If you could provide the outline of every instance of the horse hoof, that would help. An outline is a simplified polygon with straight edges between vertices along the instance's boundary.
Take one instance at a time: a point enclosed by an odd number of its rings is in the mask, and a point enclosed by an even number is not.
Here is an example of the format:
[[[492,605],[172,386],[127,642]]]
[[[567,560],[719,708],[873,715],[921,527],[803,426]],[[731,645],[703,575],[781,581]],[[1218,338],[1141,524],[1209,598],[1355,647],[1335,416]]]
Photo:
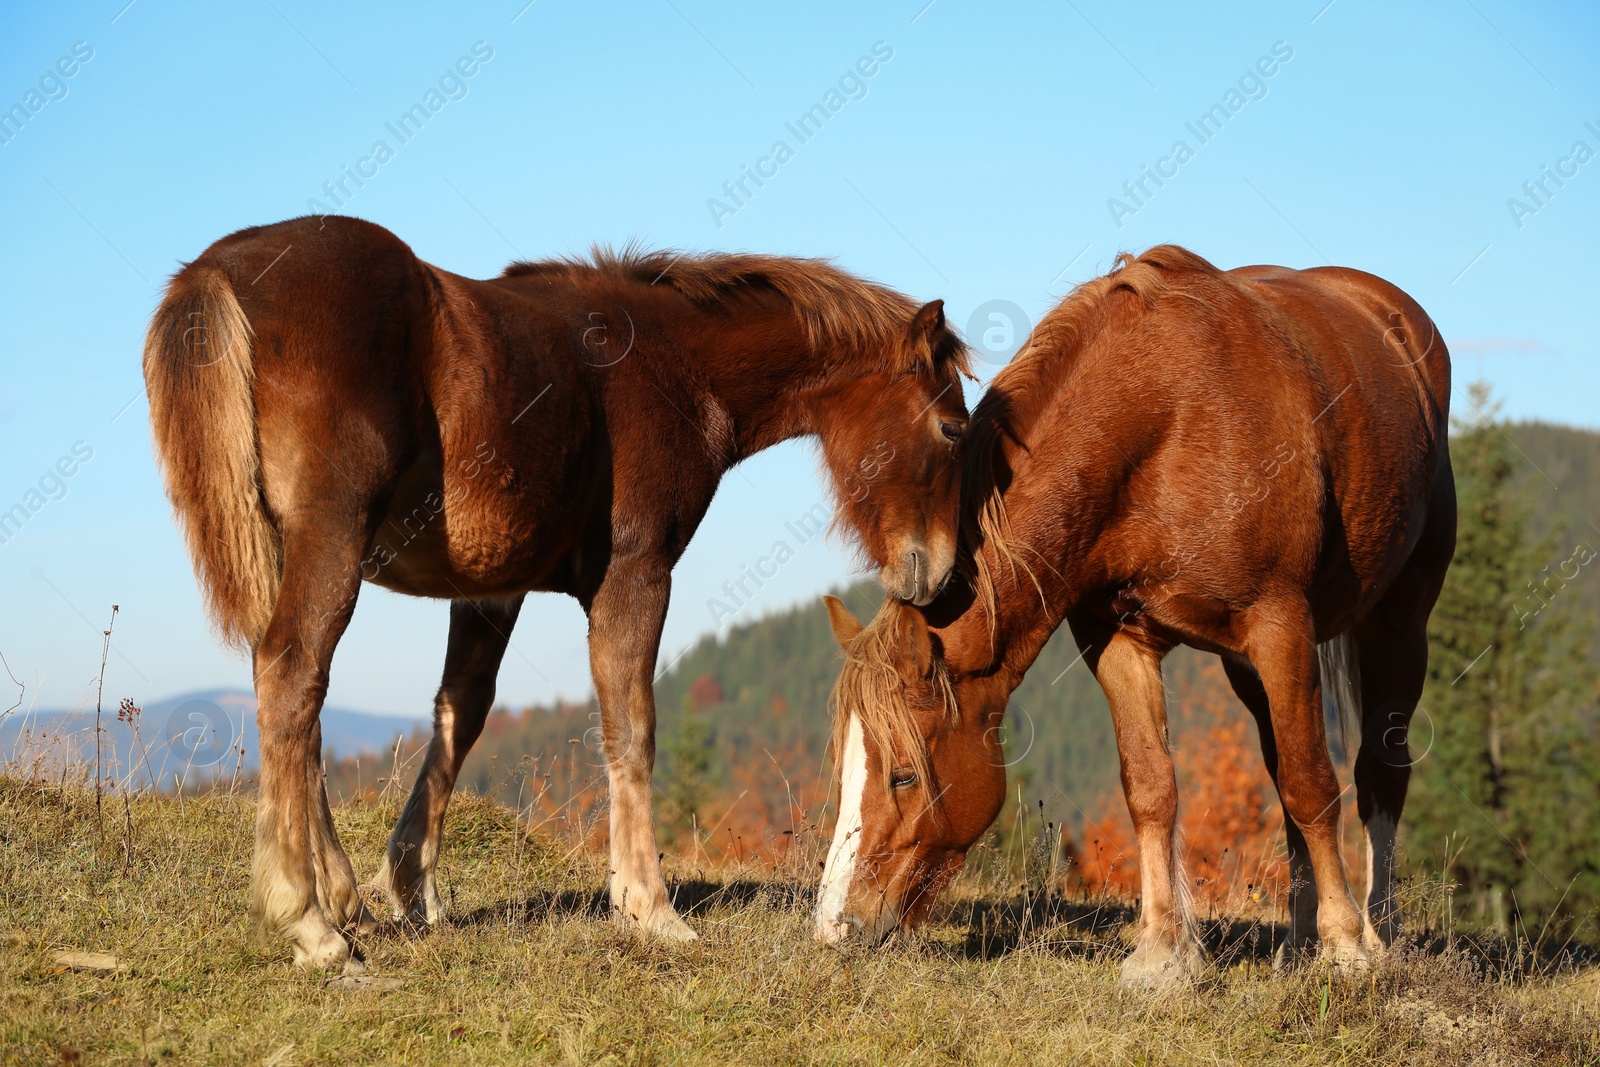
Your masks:
[[[1386,936],[1379,933],[1369,925],[1363,932],[1361,944],[1371,962],[1375,964],[1383,960],[1389,955],[1394,938],[1392,934]]]
[[[1371,970],[1372,964],[1370,956],[1357,940],[1325,947],[1324,957],[1332,962],[1336,972],[1342,976],[1348,977],[1366,974]]]
[[[431,925],[436,916],[429,914],[429,902],[421,882],[400,883],[397,870],[386,856],[379,870],[367,884],[376,890],[388,905],[391,920],[397,923],[421,927]]]
[[[364,902],[358,901],[354,915],[342,927],[345,932],[359,936],[369,936],[376,932],[378,926],[378,922],[372,910],[367,907]]]
[[[683,943],[699,940],[699,935],[671,910],[659,913],[639,922],[639,928],[650,936],[674,943]]]
[[[1153,994],[1167,993],[1188,987],[1204,969],[1204,960],[1197,945],[1181,948],[1155,948],[1141,947],[1125,959],[1119,968],[1118,987],[1122,989]]]
[[[344,937],[330,929],[322,935],[312,947],[308,949],[297,943],[294,949],[294,963],[301,969],[314,972],[339,972],[353,958],[349,944]]]

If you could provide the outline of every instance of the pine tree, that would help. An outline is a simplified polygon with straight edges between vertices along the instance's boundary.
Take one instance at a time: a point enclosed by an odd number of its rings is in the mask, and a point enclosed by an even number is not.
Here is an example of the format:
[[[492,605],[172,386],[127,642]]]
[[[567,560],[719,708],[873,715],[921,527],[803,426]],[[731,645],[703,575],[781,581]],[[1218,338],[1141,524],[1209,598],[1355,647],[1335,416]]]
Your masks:
[[[1471,913],[1496,932],[1509,933],[1514,924],[1544,924],[1558,911],[1569,917],[1590,912],[1600,901],[1596,779],[1600,755],[1583,713],[1595,689],[1575,622],[1576,588],[1561,595],[1584,551],[1558,552],[1554,543],[1534,544],[1527,531],[1527,516],[1508,492],[1516,454],[1499,421],[1486,383],[1469,385],[1471,403],[1486,415],[1476,423],[1458,423],[1451,444],[1459,507],[1456,555],[1429,625],[1430,663],[1421,706],[1411,730],[1412,758],[1417,761],[1404,820],[1406,851],[1413,871],[1453,878]]]

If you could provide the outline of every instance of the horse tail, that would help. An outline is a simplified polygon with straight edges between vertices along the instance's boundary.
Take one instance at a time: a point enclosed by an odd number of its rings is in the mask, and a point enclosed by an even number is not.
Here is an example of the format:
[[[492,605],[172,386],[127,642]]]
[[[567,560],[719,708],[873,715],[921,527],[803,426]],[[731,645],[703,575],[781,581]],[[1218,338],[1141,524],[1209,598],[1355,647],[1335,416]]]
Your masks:
[[[1359,655],[1352,630],[1319,644],[1317,649],[1321,676],[1324,705],[1336,716],[1341,747],[1347,757],[1351,752],[1352,739],[1359,744],[1362,718],[1361,683]]]
[[[202,263],[188,266],[173,278],[147,332],[143,360],[155,451],[214,625],[227,644],[254,649],[263,636],[277,595],[282,569],[281,537],[267,511],[263,495],[253,385],[252,328],[235,295],[228,275],[219,267]]]

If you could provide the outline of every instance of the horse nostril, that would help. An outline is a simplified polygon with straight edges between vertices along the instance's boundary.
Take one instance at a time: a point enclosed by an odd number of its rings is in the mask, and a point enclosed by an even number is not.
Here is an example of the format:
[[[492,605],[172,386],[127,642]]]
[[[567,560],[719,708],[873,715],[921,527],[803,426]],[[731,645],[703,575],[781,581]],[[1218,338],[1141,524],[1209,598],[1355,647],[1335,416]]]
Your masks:
[[[916,599],[923,593],[926,580],[926,565],[923,553],[919,550],[914,549],[905,554],[905,566],[909,575],[907,599]]]

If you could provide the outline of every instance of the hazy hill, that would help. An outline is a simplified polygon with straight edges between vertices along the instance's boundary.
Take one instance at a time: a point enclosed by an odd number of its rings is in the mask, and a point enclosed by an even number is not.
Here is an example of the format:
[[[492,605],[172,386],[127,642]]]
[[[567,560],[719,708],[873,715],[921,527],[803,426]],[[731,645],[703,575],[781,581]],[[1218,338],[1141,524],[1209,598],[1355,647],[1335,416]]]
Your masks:
[[[139,710],[136,723],[129,723],[114,701],[102,705],[102,754],[108,773],[120,778],[132,772],[135,784],[159,783],[164,789],[172,787],[175,774],[189,786],[209,780],[213,775],[252,774],[259,766],[259,738],[256,726],[254,695],[244,690],[215,689],[191,692],[148,703]],[[37,760],[49,764],[63,757],[94,758],[96,712],[89,709],[17,711],[0,722],[0,757],[24,765]],[[392,749],[397,738],[412,733],[419,724],[414,717],[371,714],[335,707],[324,707],[321,718],[325,750],[346,754]]]

